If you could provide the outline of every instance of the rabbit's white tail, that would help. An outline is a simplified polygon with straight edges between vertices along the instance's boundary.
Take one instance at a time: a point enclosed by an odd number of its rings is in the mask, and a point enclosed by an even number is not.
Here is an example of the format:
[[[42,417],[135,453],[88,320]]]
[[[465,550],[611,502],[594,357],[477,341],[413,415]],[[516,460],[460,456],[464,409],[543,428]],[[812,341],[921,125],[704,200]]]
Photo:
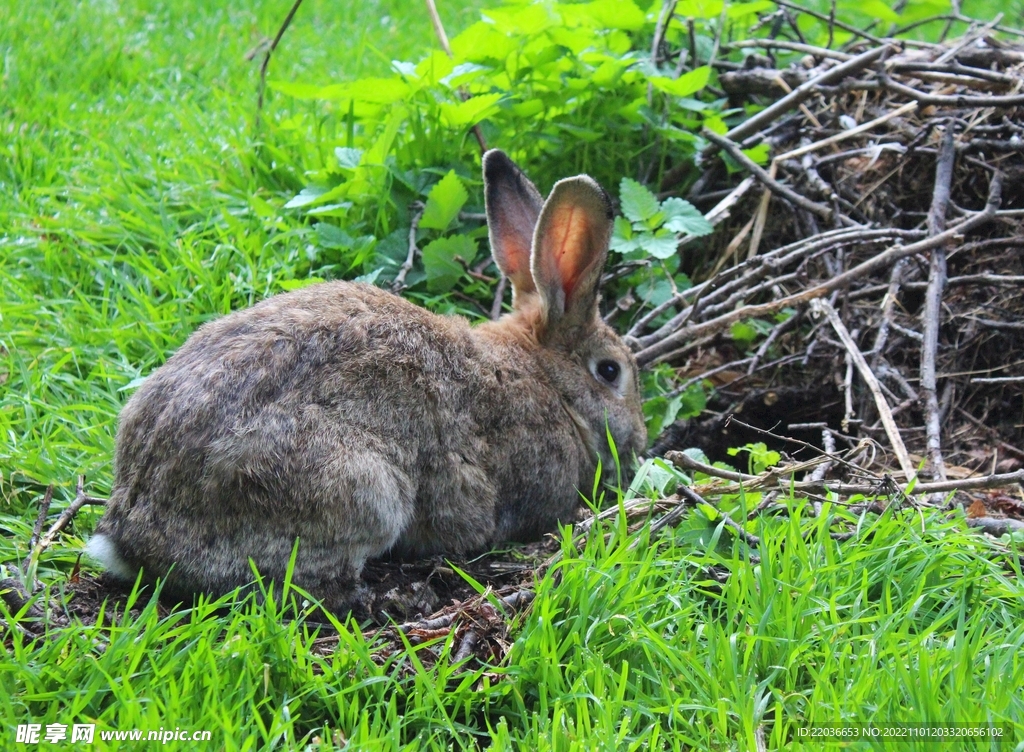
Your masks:
[[[97,534],[90,538],[85,547],[86,554],[103,564],[106,569],[119,579],[134,580],[138,573],[122,556],[115,542],[108,536],[104,534]]]

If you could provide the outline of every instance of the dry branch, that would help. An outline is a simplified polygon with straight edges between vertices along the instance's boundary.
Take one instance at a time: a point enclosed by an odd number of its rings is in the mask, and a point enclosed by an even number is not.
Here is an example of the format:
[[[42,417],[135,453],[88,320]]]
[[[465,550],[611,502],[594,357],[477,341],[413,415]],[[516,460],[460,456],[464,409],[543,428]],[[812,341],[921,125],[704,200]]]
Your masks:
[[[999,204],[1001,183],[997,176],[993,181],[989,204],[984,211],[974,215],[939,235],[905,246],[895,246],[847,271],[804,291],[767,303],[746,306],[709,321],[678,331],[636,353],[637,361],[642,364],[651,363],[684,341],[720,331],[737,321],[773,314],[785,308],[808,302],[848,285],[853,281],[873,273],[903,258],[927,251],[957,239],[966,233],[985,224],[992,219]]]
[[[416,255],[420,252],[417,243],[417,237],[418,227],[423,215],[425,208],[423,205],[417,202],[413,207],[414,212],[410,222],[410,227],[408,237],[408,249],[407,256],[391,284],[391,288],[393,292],[398,292],[405,288],[405,279],[414,264]]]
[[[778,117],[813,95],[819,87],[828,85],[845,77],[860,72],[890,52],[892,48],[887,43],[869,50],[809,80],[778,101],[761,112],[745,121],[725,134],[725,138],[731,141],[739,141],[751,135],[772,122]]]
[[[827,301],[816,299],[811,302],[811,311],[824,313],[844,345],[859,373],[871,392],[882,421],[900,466],[906,478],[911,479],[915,477],[915,470],[889,407],[882,393],[878,381],[860,350],[836,311]]]
[[[810,211],[827,220],[832,218],[832,210],[828,207],[809,200],[775,180],[770,174],[745,155],[736,143],[705,128],[701,133],[710,141],[723,149],[734,159],[746,168],[770,190],[799,207]]]
[[[941,450],[940,413],[936,388],[936,367],[942,296],[946,285],[947,269],[945,249],[940,246],[932,250],[929,267],[929,279],[925,305],[922,313],[923,325],[920,372],[921,376],[921,396],[924,402],[926,418],[927,451],[932,475],[939,480],[946,480],[946,472]],[[955,156],[953,124],[949,122],[946,126],[937,162],[932,201],[928,216],[928,231],[931,236],[941,233],[946,227],[946,212],[949,201]]]
[[[257,94],[257,104],[253,127],[258,131],[260,126],[260,120],[264,103],[268,67],[272,56],[290,25],[303,0],[295,0],[273,39],[267,47],[260,67]]]

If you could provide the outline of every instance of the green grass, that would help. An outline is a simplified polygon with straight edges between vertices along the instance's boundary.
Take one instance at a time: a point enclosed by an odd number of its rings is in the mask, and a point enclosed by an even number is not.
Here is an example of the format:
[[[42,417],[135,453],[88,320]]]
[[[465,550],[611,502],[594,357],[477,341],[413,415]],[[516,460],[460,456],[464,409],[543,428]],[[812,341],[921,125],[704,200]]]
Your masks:
[[[798,508],[792,517],[762,523],[761,561],[753,564],[719,527],[695,525],[633,548],[623,526],[606,526],[580,552],[566,542],[562,563],[540,583],[531,614],[519,625],[509,658],[501,667],[451,666],[450,643],[441,642],[441,658],[433,669],[423,668],[420,657],[431,643],[392,656],[380,666],[369,657],[373,647],[353,625],[341,626],[338,648],[327,657],[317,657],[311,635],[299,621],[283,620],[273,605],[243,605],[224,617],[211,602],[161,618],[151,602],[136,619],[119,617],[114,628],[67,629],[35,645],[16,637],[0,676],[0,708],[5,719],[40,722],[94,721],[100,729],[211,729],[215,748],[292,747],[339,729],[355,749],[443,748],[540,749],[753,749],[759,727],[772,749],[790,745],[802,727],[835,721],[1009,723],[1019,738],[1024,714],[1020,570],[1006,570],[993,546],[959,525],[913,514],[863,521],[856,538],[839,544],[828,536],[828,518],[805,519]],[[730,573],[723,586],[711,572]]]
[[[764,542],[757,562],[719,526],[696,512],[678,529],[634,546],[621,521],[608,524],[580,550],[564,541],[562,562],[540,582],[533,609],[514,626],[512,651],[500,666],[451,666],[447,643],[436,666],[419,645],[377,664],[357,624],[341,624],[338,649],[322,657],[305,622],[285,617],[274,605],[206,603],[164,617],[145,599],[137,617],[117,613],[111,628],[72,627],[32,642],[16,631],[0,641],[0,747],[13,749],[17,723],[97,723],[99,729],[205,729],[214,732],[209,749],[296,748],[345,736],[351,748],[636,749],[753,749],[760,728],[770,748],[783,748],[809,723],[844,721],[1009,722],[1024,749],[1024,594],[1018,555],[940,516],[906,512],[852,520],[858,535],[839,544],[827,535],[828,518],[807,518],[798,502],[790,518],[761,518],[750,527]],[[0,2],[0,569],[14,570],[25,557],[35,511],[47,484],[56,484],[54,514],[73,498],[75,476],[85,474],[95,495],[109,490],[116,416],[135,380],[151,372],[203,321],[266,296],[323,268],[307,222],[280,209],[333,152],[335,120],[317,105],[270,94],[261,132],[253,131],[257,66],[244,55],[276,30],[291,2]],[[433,39],[422,2],[332,3],[306,0],[271,65],[271,78],[317,83],[388,71],[390,59],[416,59]],[[58,593],[97,514],[86,510],[62,540],[43,555],[39,577]],[[476,19],[475,2],[440,8],[451,35]]]

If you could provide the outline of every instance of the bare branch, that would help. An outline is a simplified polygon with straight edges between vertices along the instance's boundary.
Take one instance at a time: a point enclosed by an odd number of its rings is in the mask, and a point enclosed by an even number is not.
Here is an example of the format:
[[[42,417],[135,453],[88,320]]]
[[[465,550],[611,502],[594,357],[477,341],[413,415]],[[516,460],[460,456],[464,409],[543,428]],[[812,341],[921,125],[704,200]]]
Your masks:
[[[942,296],[946,281],[946,256],[944,247],[939,246],[931,251],[928,289],[922,315],[923,340],[921,350],[920,372],[921,378],[920,394],[923,401],[926,415],[927,452],[933,477],[939,480],[946,480],[946,473],[941,448],[940,413],[936,389],[936,361],[941,313]],[[928,217],[928,231],[931,236],[941,233],[946,227],[946,212],[949,201],[955,155],[953,122],[947,122],[937,163],[932,202]]]
[[[887,434],[901,468],[908,479],[915,478],[915,469],[906,448],[878,382],[867,362],[835,310],[827,301],[817,299],[811,303],[811,311],[824,313],[849,353],[859,372],[872,394]]]
[[[871,39],[881,46],[869,50],[809,80],[795,89],[789,94],[729,131],[725,134],[725,138],[732,141],[739,141],[756,132],[766,125],[814,94],[819,87],[830,84],[852,74],[859,72],[889,53],[892,48],[888,43],[878,39]]]
[[[415,258],[419,251],[416,238],[418,227],[423,215],[425,208],[422,204],[418,203],[414,205],[414,213],[410,225],[408,245],[409,245],[407,256],[391,285],[392,292],[399,292],[405,288],[405,280],[407,275],[414,265]]]
[[[303,0],[295,0],[274,38],[267,49],[260,67],[258,88],[257,107],[254,126],[257,131],[260,126],[260,120],[264,102],[267,72],[271,57],[289,27]]]

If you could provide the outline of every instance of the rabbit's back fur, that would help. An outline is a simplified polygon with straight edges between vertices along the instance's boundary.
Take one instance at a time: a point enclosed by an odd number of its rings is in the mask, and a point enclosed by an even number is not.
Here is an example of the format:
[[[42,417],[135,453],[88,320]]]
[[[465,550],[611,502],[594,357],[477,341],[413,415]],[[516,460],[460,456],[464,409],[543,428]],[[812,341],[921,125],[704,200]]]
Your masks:
[[[611,429],[623,457],[644,448],[635,365],[617,336],[594,315],[553,328],[544,296],[523,292],[514,311],[498,321],[472,327],[462,318],[437,316],[377,287],[333,281],[278,295],[201,327],[167,363],[146,379],[121,412],[114,489],[89,549],[115,569],[165,576],[170,593],[225,592],[253,580],[250,558],[263,575],[280,580],[299,539],[293,581],[338,610],[349,604],[364,560],[392,551],[403,555],[468,552],[498,541],[534,539],[574,516],[581,490],[592,486],[599,456],[607,469],[614,464],[603,433]],[[612,399],[592,373],[595,358],[615,356],[627,364],[630,386]]]

